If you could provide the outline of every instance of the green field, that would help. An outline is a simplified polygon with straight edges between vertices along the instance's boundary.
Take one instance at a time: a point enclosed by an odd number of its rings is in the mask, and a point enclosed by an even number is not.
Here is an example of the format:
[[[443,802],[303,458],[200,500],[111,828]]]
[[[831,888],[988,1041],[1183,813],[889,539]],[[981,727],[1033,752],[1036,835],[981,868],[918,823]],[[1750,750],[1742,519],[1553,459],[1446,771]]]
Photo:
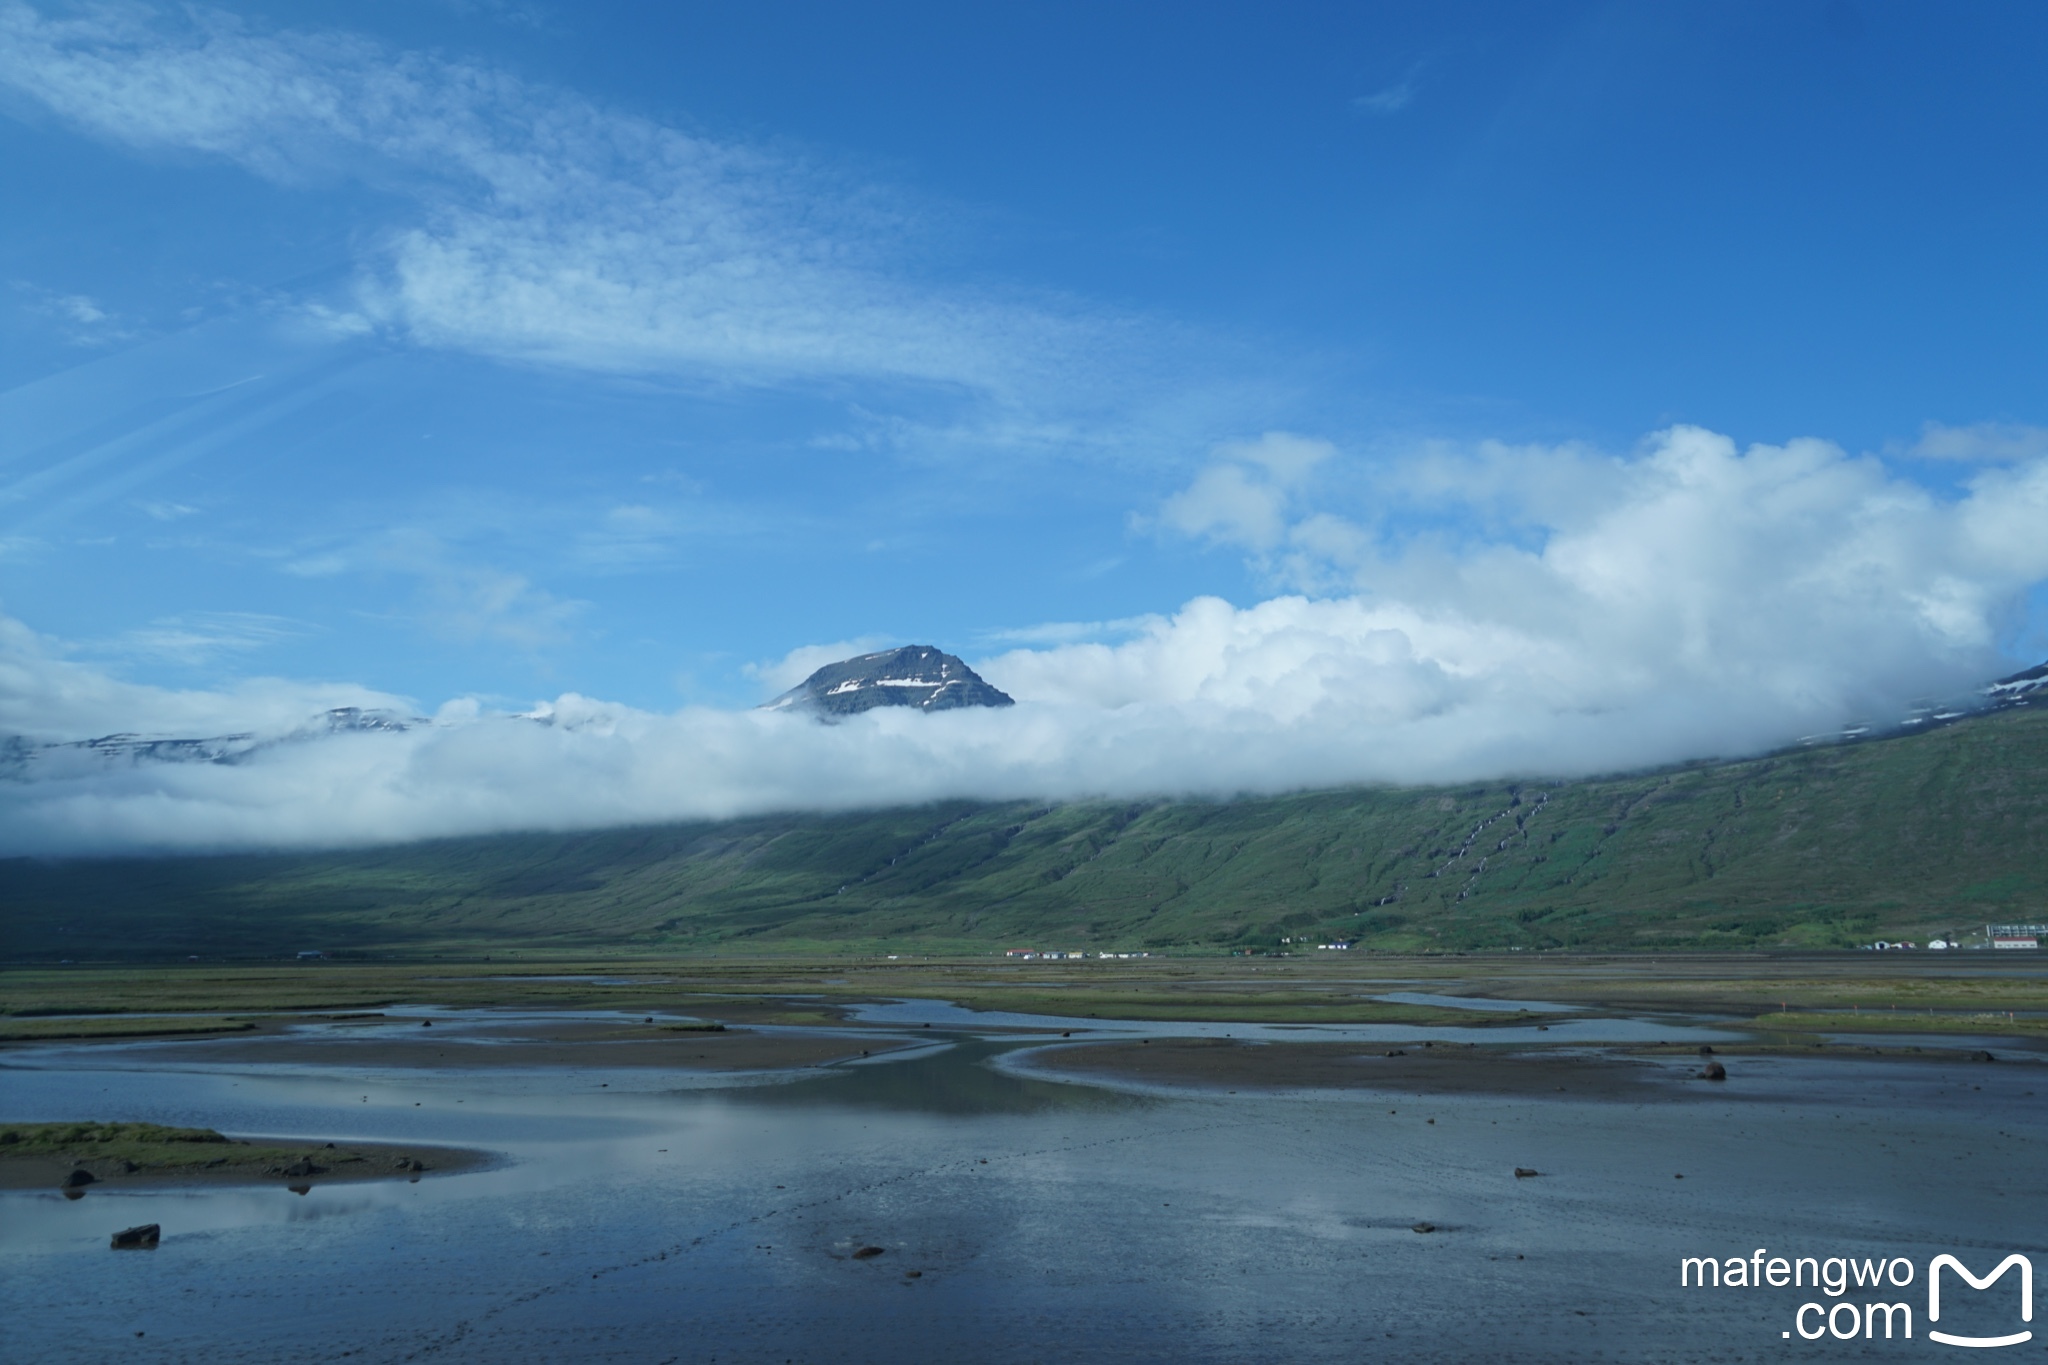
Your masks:
[[[1990,715],[1908,737],[1608,779],[1338,791],[1224,802],[963,803],[837,816],[805,815],[595,832],[504,835],[315,854],[0,863],[0,955],[11,961],[273,957],[312,947],[355,957],[610,952],[689,955],[829,952],[985,953],[998,947],[1176,951],[1268,950],[1342,937],[1384,951],[1822,948],[1980,928],[1987,920],[2048,918],[2048,709]]]

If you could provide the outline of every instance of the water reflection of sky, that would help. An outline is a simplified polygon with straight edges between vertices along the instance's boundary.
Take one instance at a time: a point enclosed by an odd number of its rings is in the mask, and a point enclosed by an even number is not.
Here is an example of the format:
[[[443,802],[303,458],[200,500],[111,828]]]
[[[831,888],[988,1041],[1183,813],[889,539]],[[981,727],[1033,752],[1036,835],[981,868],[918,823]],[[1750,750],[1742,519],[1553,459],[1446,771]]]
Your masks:
[[[1538,1042],[1567,1043],[1718,1042],[1741,1038],[1741,1032],[1696,1023],[1620,1017],[1559,1020],[1549,1024],[1483,1026],[1384,1024],[1308,1024],[1187,1021],[1138,1021],[971,1010],[938,999],[902,999],[850,1007],[853,1018],[869,1023],[914,1027],[928,1025],[987,1034],[1013,1030],[1052,1030],[1095,1035],[1380,1042],[1417,1042],[1429,1040],[1506,1044]]]
[[[1495,1012],[1564,1013],[1575,1011],[1578,1006],[1553,1002],[1499,999],[1486,997],[1445,995],[1420,992],[1392,992],[1373,996],[1374,1001]]]
[[[1734,1089],[1688,1102],[1643,1105],[1444,1096],[1367,1104],[1286,1097],[1138,1096],[1008,1074],[985,1063],[1011,1047],[940,1026],[918,1056],[890,1064],[803,1069],[779,1085],[689,1090],[661,1071],[626,1090],[615,1072],[222,1070],[125,1048],[121,1065],[0,1069],[0,1103],[9,1118],[103,1116],[218,1127],[234,1133],[474,1145],[500,1154],[497,1166],[471,1174],[343,1185],[137,1190],[102,1185],[75,1202],[41,1190],[0,1194],[0,1309],[10,1358],[96,1363],[136,1354],[195,1360],[806,1360],[1354,1361],[1388,1352],[1403,1359],[1681,1360],[1764,1351],[1797,1301],[1675,1299],[1667,1283],[1677,1255],[1766,1245],[1924,1257],[1956,1243],[2039,1249],[2034,1151],[2048,1132],[2018,1068],[1866,1067],[1775,1059],[1740,1062]],[[146,1221],[165,1228],[157,1252],[110,1253],[110,1231]],[[1973,1180],[1928,1182],[1930,1159],[1966,1150]],[[87,1293],[91,1311],[52,1312]],[[1518,1031],[1470,1029],[1483,1042]]]

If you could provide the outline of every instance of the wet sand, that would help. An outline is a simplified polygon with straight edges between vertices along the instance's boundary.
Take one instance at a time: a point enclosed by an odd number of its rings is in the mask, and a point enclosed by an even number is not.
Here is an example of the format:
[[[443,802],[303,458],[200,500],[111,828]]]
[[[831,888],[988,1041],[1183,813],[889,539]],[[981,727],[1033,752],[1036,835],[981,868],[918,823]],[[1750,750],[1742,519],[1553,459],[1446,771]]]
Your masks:
[[[1637,1099],[1676,1098],[1684,1092],[1680,1080],[1691,1072],[1639,1059],[1582,1053],[1518,1052],[1468,1045],[1362,1048],[1356,1043],[1297,1043],[1249,1044],[1231,1040],[1160,1038],[1147,1043],[1109,1043],[1041,1050],[1030,1057],[1028,1069],[1049,1075],[1127,1081],[1175,1087],[1235,1090],[1359,1089],[1418,1094],[1462,1093],[1515,1096],[1569,1094],[1580,1098]]]
[[[1872,1064],[1903,1062],[1979,1065],[1968,1052],[1909,1048],[1779,1048],[1752,1046],[1717,1049],[1712,1059],[1680,1046],[1585,1051],[1552,1049],[1510,1050],[1466,1043],[1363,1048],[1357,1043],[1250,1043],[1214,1038],[1156,1038],[1148,1042],[1099,1043],[1034,1051],[1018,1069],[1055,1078],[1094,1079],[1203,1090],[1364,1090],[1426,1095],[1547,1096],[1638,1101],[1728,1098],[1741,1092],[1743,1060],[1764,1057]],[[1735,1066],[1724,1081],[1709,1081],[1698,1074],[1709,1059]],[[2041,1064],[2028,1059],[2007,1066],[2001,1077],[2022,1066],[2030,1077]]]
[[[263,1184],[303,1190],[322,1184],[379,1180],[415,1180],[424,1174],[453,1174],[480,1169],[493,1161],[487,1152],[453,1147],[351,1142],[346,1144],[260,1139],[236,1140],[208,1162],[124,1169],[128,1163],[106,1159],[77,1159],[69,1154],[0,1155],[0,1190],[60,1189],[71,1170],[82,1167],[95,1177],[77,1193],[172,1186],[242,1185]],[[314,1168],[287,1174],[302,1157]]]

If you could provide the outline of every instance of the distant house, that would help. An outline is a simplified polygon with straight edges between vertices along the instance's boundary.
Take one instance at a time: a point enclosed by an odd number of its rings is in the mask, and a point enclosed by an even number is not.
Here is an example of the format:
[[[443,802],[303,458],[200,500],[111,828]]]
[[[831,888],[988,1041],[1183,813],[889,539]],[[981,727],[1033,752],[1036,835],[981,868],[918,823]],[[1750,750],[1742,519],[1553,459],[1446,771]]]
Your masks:
[[[2048,936],[2048,925],[2032,924],[1987,925],[1987,935],[1993,948],[2003,950],[2039,950],[2041,937]]]

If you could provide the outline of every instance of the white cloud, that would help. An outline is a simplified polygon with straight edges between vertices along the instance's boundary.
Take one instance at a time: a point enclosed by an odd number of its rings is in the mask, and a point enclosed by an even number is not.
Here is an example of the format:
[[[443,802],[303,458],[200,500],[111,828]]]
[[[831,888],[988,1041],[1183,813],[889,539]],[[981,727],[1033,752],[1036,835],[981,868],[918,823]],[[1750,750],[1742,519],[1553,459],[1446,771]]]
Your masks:
[[[1282,541],[1355,584],[1351,596],[1282,595],[1246,608],[1202,597],[1172,615],[1140,619],[1115,643],[1077,641],[1001,654],[978,665],[1018,706],[930,715],[881,709],[828,727],[784,714],[693,708],[662,715],[567,694],[519,719],[451,706],[431,729],[275,745],[236,765],[138,765],[64,778],[0,781],[0,852],[346,844],[475,832],[866,807],[956,797],[1044,799],[1259,792],[1366,782],[1417,783],[1509,776],[1568,776],[1760,750],[1855,720],[1900,717],[1914,699],[1955,696],[2002,670],[1995,632],[2023,594],[2048,575],[2048,459],[1981,471],[1957,497],[1935,496],[1821,441],[1738,449],[1712,432],[1677,427],[1625,460],[1571,450],[1434,452],[1386,486],[1456,486],[1508,528],[1389,547],[1367,526],[1303,506],[1288,515]],[[113,682],[7,622],[0,631],[0,730],[68,738],[120,728],[196,735],[295,724],[314,711],[371,695],[360,689],[255,683],[231,693],[174,693]],[[811,647],[750,671],[769,689],[788,687],[820,664],[888,643],[867,638]],[[1575,483],[1579,496],[1516,509],[1510,493],[1533,463]]]
[[[38,635],[16,620],[0,615],[0,735],[21,735],[37,741],[68,741],[120,732],[199,737],[254,730],[284,732],[326,709],[345,706],[410,710],[409,701],[357,685],[296,682],[260,677],[223,690],[179,690],[124,682],[100,668],[74,661],[65,645]],[[0,801],[11,805],[27,790],[12,790]]]
[[[681,132],[473,63],[389,49],[347,34],[268,29],[210,9],[97,6],[54,18],[15,2],[0,7],[0,83],[98,138],[141,150],[220,157],[286,185],[357,179],[414,202],[414,221],[393,233],[365,265],[356,309],[309,304],[298,314],[305,327],[340,337],[383,325],[424,344],[577,369],[755,383],[851,378],[934,385],[1003,399],[1030,385],[1087,387],[1102,357],[1129,346],[1118,325],[1066,306],[909,283],[908,242],[921,235],[917,217],[874,190],[795,157]]]
[[[744,675],[761,683],[765,690],[764,696],[780,695],[798,684],[822,666],[862,654],[878,651],[900,643],[883,636],[869,635],[836,642],[799,647],[778,660],[743,665],[742,671]]]
[[[1286,536],[1288,508],[1314,469],[1336,452],[1330,443],[1280,432],[1269,432],[1254,441],[1220,444],[1214,451],[1215,462],[1198,474],[1192,486],[1168,498],[1159,518],[1167,528],[1216,543],[1237,545],[1264,553],[1274,550]]]
[[[1918,441],[1898,452],[1920,458],[1980,462],[2027,460],[2048,457],[2048,427],[2011,423],[1986,422],[1962,426],[1949,426],[1931,421],[1924,424]]]

